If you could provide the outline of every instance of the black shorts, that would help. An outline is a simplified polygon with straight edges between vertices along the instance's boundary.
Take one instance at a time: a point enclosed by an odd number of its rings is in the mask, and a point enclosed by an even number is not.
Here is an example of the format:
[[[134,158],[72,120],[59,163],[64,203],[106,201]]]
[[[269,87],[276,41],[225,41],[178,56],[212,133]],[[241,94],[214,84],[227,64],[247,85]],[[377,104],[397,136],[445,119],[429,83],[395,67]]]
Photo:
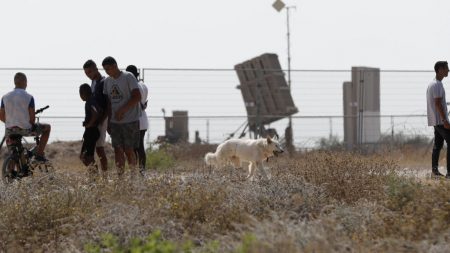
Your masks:
[[[95,146],[96,148],[96,143],[100,135],[100,133],[98,127],[93,127],[89,128],[86,128],[84,133],[83,136],[82,153],[83,153],[87,156],[94,156]]]

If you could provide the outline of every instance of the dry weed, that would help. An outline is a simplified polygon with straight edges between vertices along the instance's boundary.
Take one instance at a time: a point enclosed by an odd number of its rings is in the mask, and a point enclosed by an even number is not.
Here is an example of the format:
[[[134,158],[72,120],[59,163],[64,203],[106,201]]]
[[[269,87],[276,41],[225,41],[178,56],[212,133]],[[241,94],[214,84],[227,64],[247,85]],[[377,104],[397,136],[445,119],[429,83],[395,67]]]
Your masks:
[[[253,182],[243,180],[245,171],[228,168],[211,170],[202,163],[204,153],[214,149],[209,146],[185,147],[173,146],[165,150],[177,160],[173,167],[165,170],[149,170],[145,177],[128,173],[120,180],[111,172],[108,180],[89,179],[82,164],[69,159],[70,154],[65,154],[57,163],[59,169],[53,178],[45,177],[33,177],[8,185],[0,184],[0,252],[81,252],[88,243],[92,248],[108,252],[112,249],[98,247],[107,234],[112,236],[124,247],[161,230],[161,241],[172,245],[182,245],[187,241],[191,243],[194,252],[267,252],[444,252],[450,245],[449,231],[450,213],[450,186],[448,182],[428,184],[401,177],[393,173],[398,167],[388,156],[372,155],[366,156],[342,152],[313,152],[298,154],[291,158],[284,157],[272,159],[266,166],[271,167],[271,179],[267,181],[261,179]],[[175,252],[185,252],[182,247],[174,247]],[[71,152],[76,152],[78,146],[74,145]]]

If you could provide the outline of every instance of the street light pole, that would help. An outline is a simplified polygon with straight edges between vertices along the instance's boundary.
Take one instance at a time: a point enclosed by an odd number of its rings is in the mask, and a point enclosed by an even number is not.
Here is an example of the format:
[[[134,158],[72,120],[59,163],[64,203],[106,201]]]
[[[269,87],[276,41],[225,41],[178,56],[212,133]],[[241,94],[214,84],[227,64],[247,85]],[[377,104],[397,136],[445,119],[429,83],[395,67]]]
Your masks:
[[[292,6],[288,6],[284,8],[286,8],[287,24],[287,44],[288,64],[288,71],[287,69],[288,75],[288,83],[289,91],[292,95],[291,90],[291,64],[290,45],[290,24],[289,11]],[[289,143],[290,147],[288,148],[292,149],[293,147],[293,139],[292,122],[292,118],[290,114],[289,116],[289,121],[288,126],[290,138],[291,143]]]
[[[290,8],[293,8],[293,6],[288,6],[286,7],[287,19],[287,45],[288,63],[288,82],[289,90],[291,87],[291,63],[290,46],[290,25],[289,12]]]
[[[279,12],[280,12],[284,9],[286,9],[286,13],[287,35],[287,54],[288,66],[287,70],[288,80],[287,80],[289,91],[292,95],[291,90],[291,62],[290,41],[290,9],[293,8],[295,9],[295,6],[286,6],[284,2],[281,0],[276,0],[273,4],[272,6]],[[288,120],[289,118],[288,127],[285,132],[286,143],[288,149],[291,154],[294,150],[293,140],[292,121],[292,117],[293,116],[289,115]]]

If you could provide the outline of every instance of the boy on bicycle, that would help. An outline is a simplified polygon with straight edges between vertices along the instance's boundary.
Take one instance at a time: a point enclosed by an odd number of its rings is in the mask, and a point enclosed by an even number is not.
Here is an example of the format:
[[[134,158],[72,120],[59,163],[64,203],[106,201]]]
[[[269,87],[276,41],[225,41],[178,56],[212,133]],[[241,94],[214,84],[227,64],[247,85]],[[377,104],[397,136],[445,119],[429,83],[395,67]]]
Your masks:
[[[15,89],[2,97],[1,101],[0,116],[0,120],[5,123],[5,136],[9,136],[11,134],[19,134],[23,136],[40,136],[40,141],[33,159],[38,162],[48,162],[44,155],[44,151],[50,135],[51,127],[49,124],[41,123],[36,123],[35,110],[35,105],[33,96],[26,91],[27,85],[27,76],[23,73],[17,72],[14,77]]]
[[[94,154],[96,146],[96,143],[100,136],[100,132],[98,128],[99,120],[102,114],[100,111],[95,99],[92,93],[91,87],[86,83],[79,86],[79,93],[82,100],[85,101],[85,119],[83,123],[85,130],[83,136],[83,142],[81,151],[80,156],[81,161],[87,166],[93,165],[95,162]]]

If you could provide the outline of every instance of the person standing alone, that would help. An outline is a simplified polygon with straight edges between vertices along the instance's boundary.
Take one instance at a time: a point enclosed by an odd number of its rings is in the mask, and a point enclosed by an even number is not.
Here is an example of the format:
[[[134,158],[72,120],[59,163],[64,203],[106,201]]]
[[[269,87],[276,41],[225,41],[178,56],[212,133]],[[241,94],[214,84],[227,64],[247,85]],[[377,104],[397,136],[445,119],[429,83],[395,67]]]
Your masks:
[[[443,176],[438,169],[439,156],[445,140],[447,144],[447,173],[446,178],[450,178],[450,150],[449,146],[450,140],[450,124],[448,119],[448,115],[445,90],[442,83],[443,78],[448,76],[449,70],[448,63],[445,61],[439,61],[435,63],[434,68],[436,75],[434,80],[428,85],[427,92],[427,111],[428,125],[434,127],[434,145],[432,153],[432,175],[439,177]]]

